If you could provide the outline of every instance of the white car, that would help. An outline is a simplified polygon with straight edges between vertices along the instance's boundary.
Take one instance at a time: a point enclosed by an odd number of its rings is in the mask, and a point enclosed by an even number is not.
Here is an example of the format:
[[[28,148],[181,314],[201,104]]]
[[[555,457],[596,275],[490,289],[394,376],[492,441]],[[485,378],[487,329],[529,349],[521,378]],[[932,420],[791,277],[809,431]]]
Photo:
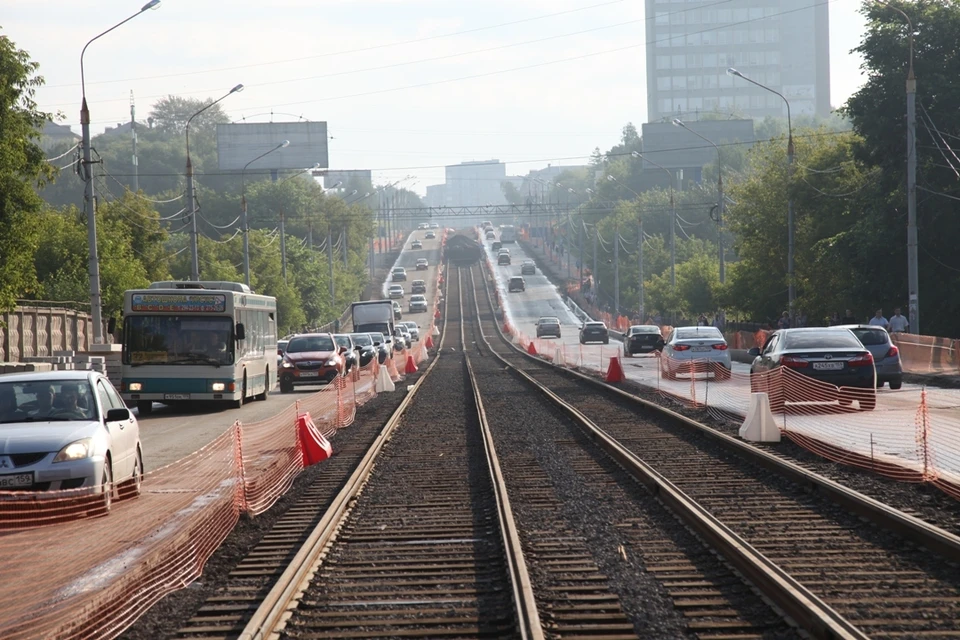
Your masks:
[[[428,309],[427,301],[424,295],[420,294],[410,296],[408,309],[410,313],[415,313],[426,312]],[[411,323],[415,325],[417,323]]]
[[[414,342],[418,342],[420,338],[419,333],[419,327],[416,322],[410,321],[405,321],[401,323],[406,326],[410,333],[411,337]]]
[[[405,292],[403,286],[398,284],[394,284],[389,286],[388,291],[388,295],[390,299],[399,298],[404,298]]]
[[[710,326],[675,327],[663,347],[661,354],[661,372],[666,379],[675,379],[678,374],[689,374],[704,373],[711,374],[717,381],[729,379],[732,366],[730,351],[720,329]]]
[[[77,370],[0,375],[0,490],[27,491],[85,490],[80,492],[96,495],[102,511],[109,511],[114,498],[119,496],[121,486],[124,495],[134,497],[140,494],[144,470],[138,422],[107,377],[97,372]]]

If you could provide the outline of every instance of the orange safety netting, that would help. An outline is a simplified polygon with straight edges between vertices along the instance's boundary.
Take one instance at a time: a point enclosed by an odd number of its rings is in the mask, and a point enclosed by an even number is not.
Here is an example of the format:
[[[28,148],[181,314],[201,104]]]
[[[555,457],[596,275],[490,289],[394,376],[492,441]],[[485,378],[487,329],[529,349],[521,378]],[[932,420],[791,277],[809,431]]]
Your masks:
[[[217,439],[184,459],[145,474],[140,497],[115,502],[107,517],[79,517],[104,513],[98,496],[85,496],[78,490],[41,493],[16,492],[0,494],[0,569],[10,579],[0,582],[0,628],[4,639],[109,637],[117,635],[166,594],[184,587],[199,576],[207,560],[231,531],[244,511],[255,516],[272,506],[304,468],[298,425],[299,416],[309,413],[327,436],[353,422],[358,404],[375,396],[376,365],[367,365],[356,375],[345,376],[269,419],[253,423],[235,423]],[[129,496],[128,486],[120,494]]]
[[[919,374],[942,374],[960,376],[960,340],[902,333],[895,333],[891,336],[894,344],[898,347],[904,371]]]

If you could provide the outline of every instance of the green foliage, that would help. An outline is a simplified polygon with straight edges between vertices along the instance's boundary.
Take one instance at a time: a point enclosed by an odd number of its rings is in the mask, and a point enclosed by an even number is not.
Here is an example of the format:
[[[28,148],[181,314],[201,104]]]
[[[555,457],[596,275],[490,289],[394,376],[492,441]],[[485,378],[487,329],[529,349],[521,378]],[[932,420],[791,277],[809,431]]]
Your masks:
[[[36,88],[43,84],[42,77],[35,75],[39,65],[31,61],[27,52],[17,48],[8,37],[0,35],[0,311],[12,308],[16,299],[35,289],[37,282],[32,260],[39,234],[33,219],[41,210],[42,202],[31,188],[31,184],[41,185],[52,177],[52,168],[44,161],[44,153],[37,143],[39,129],[50,116],[38,110],[33,98]]]

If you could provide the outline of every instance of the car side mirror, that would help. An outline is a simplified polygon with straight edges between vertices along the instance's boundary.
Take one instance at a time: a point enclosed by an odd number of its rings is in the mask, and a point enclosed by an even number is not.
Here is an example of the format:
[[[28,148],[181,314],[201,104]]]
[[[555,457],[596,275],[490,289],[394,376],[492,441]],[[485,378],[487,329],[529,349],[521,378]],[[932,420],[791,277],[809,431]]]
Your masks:
[[[245,340],[245,328],[243,323],[237,323],[235,327],[235,336],[237,340]]]
[[[108,410],[106,417],[106,422],[118,422],[130,420],[131,416],[129,409],[125,408],[113,408]]]
[[[756,347],[752,347],[754,348],[749,349],[747,353],[749,356],[756,357],[760,355],[760,349]]]

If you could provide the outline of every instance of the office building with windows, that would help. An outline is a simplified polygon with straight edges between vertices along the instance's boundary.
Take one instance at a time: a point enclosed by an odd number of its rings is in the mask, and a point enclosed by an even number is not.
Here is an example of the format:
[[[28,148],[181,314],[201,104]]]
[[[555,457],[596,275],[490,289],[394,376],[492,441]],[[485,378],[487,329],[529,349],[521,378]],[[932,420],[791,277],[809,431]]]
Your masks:
[[[786,106],[778,96],[726,73],[727,68],[735,68],[746,76],[783,94],[789,102],[792,116],[804,114],[826,116],[830,114],[829,37],[828,4],[819,0],[733,0],[729,2],[668,0],[646,0],[646,35],[648,122],[668,121],[675,117],[694,120],[701,114],[717,114],[755,119],[786,116]]]

